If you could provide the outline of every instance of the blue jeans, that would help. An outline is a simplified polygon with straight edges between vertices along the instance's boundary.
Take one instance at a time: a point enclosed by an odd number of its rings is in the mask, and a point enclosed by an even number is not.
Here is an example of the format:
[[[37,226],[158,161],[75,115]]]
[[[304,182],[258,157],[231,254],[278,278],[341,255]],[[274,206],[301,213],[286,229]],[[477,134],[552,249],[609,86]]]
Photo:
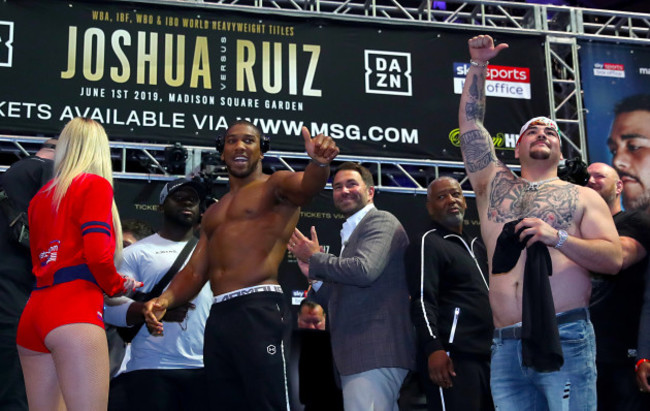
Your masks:
[[[520,339],[508,339],[494,338],[492,346],[491,375],[491,389],[496,411],[551,410],[580,410],[591,411],[596,410],[596,394],[595,337],[593,327],[589,320],[579,320],[574,322],[559,325],[559,332],[564,360],[564,364],[559,371],[542,373],[522,365],[522,347]]]

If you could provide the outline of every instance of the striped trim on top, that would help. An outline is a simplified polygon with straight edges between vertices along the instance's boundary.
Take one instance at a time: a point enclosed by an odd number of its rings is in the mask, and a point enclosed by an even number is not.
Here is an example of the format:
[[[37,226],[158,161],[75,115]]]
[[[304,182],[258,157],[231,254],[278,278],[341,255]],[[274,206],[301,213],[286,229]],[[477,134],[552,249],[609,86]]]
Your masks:
[[[90,221],[81,225],[82,232],[82,236],[91,233],[100,233],[105,234],[109,236],[111,235],[110,230],[110,225],[104,222],[96,221]]]

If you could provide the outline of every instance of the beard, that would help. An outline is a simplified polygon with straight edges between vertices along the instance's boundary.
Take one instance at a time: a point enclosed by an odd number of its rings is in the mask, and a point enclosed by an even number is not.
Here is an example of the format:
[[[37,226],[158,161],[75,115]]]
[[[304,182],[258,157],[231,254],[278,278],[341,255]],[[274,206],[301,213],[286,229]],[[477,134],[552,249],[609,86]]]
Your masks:
[[[449,214],[445,215],[444,220],[444,224],[442,225],[455,227],[460,226],[462,227],[464,215],[464,213],[460,213],[458,214]]]
[[[351,198],[341,199],[334,201],[334,205],[336,209],[346,216],[346,218],[354,214],[366,206],[369,202],[367,197],[361,196],[356,196]],[[352,200],[344,206],[345,200]]]
[[[226,164],[226,168],[229,174],[234,177],[239,178],[245,178],[249,176],[254,172],[257,167],[258,162],[257,161],[253,163],[251,163],[249,167],[243,170],[235,170],[231,169],[231,167]]]
[[[606,190],[602,195],[608,205],[613,204],[616,200],[616,188],[615,186],[610,189],[611,190]]]
[[[229,174],[234,177],[241,178],[245,178],[249,176],[252,172],[254,168],[249,168],[242,171],[233,171],[230,167],[226,166],[226,168]]]
[[[650,211],[650,192],[644,191],[642,194],[633,199],[631,198],[628,199],[625,195],[623,192],[623,203],[626,210],[637,210],[646,212]]]
[[[350,216],[354,214],[363,208],[365,206],[359,201],[357,201],[351,204],[346,208],[339,204],[335,204],[335,208],[339,211],[346,216]]]
[[[190,228],[198,223],[198,214],[192,217],[181,215],[183,214],[174,214],[170,213],[166,214],[166,218],[175,224],[181,227]]]
[[[532,159],[541,160],[545,160],[550,158],[551,153],[548,151],[532,151],[531,153],[530,151],[530,156]]]

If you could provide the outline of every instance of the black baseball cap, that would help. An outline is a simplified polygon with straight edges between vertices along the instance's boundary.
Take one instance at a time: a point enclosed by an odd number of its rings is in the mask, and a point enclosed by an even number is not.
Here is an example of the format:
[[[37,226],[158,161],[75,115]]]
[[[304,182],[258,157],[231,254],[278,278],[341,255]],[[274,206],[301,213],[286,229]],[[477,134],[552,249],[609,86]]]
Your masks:
[[[162,205],[168,196],[173,192],[178,189],[182,187],[190,187],[196,191],[200,201],[204,199],[206,194],[205,189],[202,184],[186,178],[179,178],[165,184],[160,194],[160,205]]]

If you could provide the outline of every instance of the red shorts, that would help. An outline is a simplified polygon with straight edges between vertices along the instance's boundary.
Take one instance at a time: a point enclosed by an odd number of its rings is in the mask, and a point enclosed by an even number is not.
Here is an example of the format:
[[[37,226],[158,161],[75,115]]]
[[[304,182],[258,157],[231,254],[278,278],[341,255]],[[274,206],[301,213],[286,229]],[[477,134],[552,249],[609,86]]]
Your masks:
[[[73,323],[85,323],[96,324],[104,329],[103,312],[103,293],[97,285],[85,280],[74,280],[72,281],[41,289],[32,291],[31,295],[21,316],[17,333],[17,344],[25,348],[35,351],[49,353],[49,349],[45,346],[44,341],[49,332],[60,326]]]

